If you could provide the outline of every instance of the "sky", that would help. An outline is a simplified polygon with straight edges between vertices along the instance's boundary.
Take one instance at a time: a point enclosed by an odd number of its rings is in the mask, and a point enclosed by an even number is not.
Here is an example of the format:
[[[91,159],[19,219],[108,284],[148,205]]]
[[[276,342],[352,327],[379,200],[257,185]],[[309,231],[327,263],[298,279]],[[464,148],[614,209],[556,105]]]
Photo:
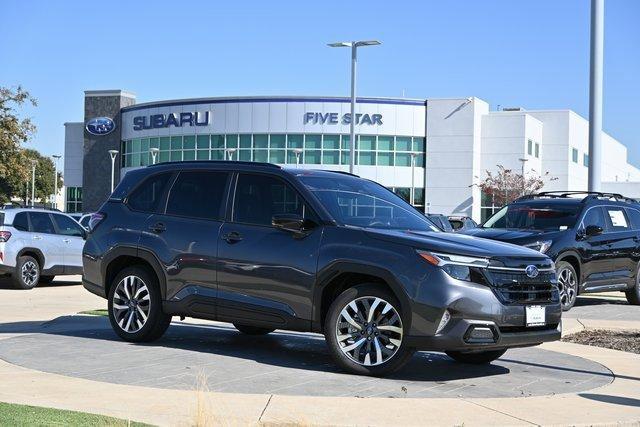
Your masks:
[[[378,38],[383,45],[359,49],[358,94],[364,96],[427,98],[476,96],[488,102],[493,110],[502,107],[522,107],[526,109],[571,109],[586,118],[588,114],[590,0],[472,1],[299,1],[127,1],[111,0],[107,2],[3,0],[0,9],[0,86],[24,86],[38,101],[38,108],[24,108],[22,112],[33,119],[39,131],[28,145],[48,155],[64,153],[64,122],[83,121],[83,90],[122,89],[136,93],[138,102],[197,97],[256,95],[349,95],[349,50],[327,48],[327,42]],[[605,4],[604,130],[627,146],[631,163],[640,166],[640,137],[637,126],[640,115],[640,0],[607,0]]]

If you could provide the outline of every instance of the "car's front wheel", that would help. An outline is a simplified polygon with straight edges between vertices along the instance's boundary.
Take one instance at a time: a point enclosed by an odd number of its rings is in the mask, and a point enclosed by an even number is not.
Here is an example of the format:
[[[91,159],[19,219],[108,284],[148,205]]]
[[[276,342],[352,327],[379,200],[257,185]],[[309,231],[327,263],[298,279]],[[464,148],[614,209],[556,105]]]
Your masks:
[[[447,351],[446,354],[453,359],[458,362],[470,364],[486,364],[494,361],[504,355],[507,350],[503,348],[502,350],[498,350],[474,352]]]
[[[24,290],[33,289],[38,283],[40,279],[40,266],[37,260],[31,256],[27,255],[18,257],[14,275],[13,273],[13,285],[15,288]]]
[[[324,325],[324,333],[332,356],[339,366],[349,372],[362,375],[383,376],[398,370],[407,363],[415,351],[403,341],[405,330],[399,303],[393,294],[378,285],[370,284],[362,284],[346,290],[335,299],[329,308]]]
[[[123,270],[116,276],[111,285],[108,298],[108,310],[110,322],[115,332],[124,340],[134,342],[148,342],[159,338],[164,334],[171,321],[171,316],[165,314],[162,310],[161,294],[156,276],[143,267],[139,266],[133,266]]]
[[[578,277],[574,268],[571,264],[565,261],[559,261],[556,265],[556,267],[559,294],[562,311],[568,311],[574,306],[577,297],[579,284]]]

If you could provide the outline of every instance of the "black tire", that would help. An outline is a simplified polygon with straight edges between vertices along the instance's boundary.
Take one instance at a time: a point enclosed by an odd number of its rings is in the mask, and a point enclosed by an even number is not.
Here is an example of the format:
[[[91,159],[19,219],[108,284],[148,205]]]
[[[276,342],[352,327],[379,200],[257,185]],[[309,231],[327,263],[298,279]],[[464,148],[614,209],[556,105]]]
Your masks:
[[[640,305],[640,264],[636,273],[635,286],[625,292],[628,303],[632,305]]]
[[[39,283],[49,284],[50,283],[54,280],[55,276],[48,275],[50,276],[41,276],[39,280]]]
[[[171,317],[162,311],[162,300],[157,277],[144,266],[133,266],[124,269],[117,274],[110,286],[108,298],[108,311],[110,323],[116,334],[126,341],[133,342],[148,342],[153,341],[161,337],[170,325]],[[141,307],[146,306],[146,320],[142,321],[143,317],[139,315],[139,311],[129,307],[124,314],[119,310],[114,310],[114,301],[117,300],[119,306],[123,306],[123,290],[119,285],[125,286],[124,278],[138,278],[147,290],[140,295],[140,301],[135,303],[135,308]],[[126,330],[127,324],[123,321],[123,317],[128,319],[131,312],[133,321],[140,320],[143,326],[136,330]],[[147,294],[149,303],[145,304]],[[119,296],[115,295],[117,290]]]
[[[445,352],[447,355],[456,361],[461,363],[472,364],[485,364],[490,363],[494,361],[504,355],[507,349],[503,349],[501,350],[496,350],[477,352],[469,352],[449,351]]]
[[[563,261],[559,261],[556,265],[556,270],[558,277],[558,285],[560,293],[560,300],[562,311],[569,311],[575,304],[580,287],[580,279],[577,274],[574,267],[569,262]],[[561,276],[565,272],[566,277],[571,277],[574,279],[566,279],[568,280],[567,284],[563,284]],[[574,286],[569,285],[571,280],[575,282]]]
[[[265,335],[271,333],[276,329],[269,328],[265,328],[252,326],[233,323],[234,327],[239,331],[244,334],[251,335]]]
[[[28,255],[18,257],[16,265],[15,272],[12,276],[12,282],[14,287],[18,289],[27,290],[32,289],[36,287],[41,278],[40,275],[40,266],[38,261],[34,258]],[[28,271],[33,272],[23,277],[23,268],[27,269]],[[27,281],[24,277],[28,277]]]
[[[407,323],[402,314],[398,300],[392,293],[379,285],[371,284],[360,284],[344,291],[334,300],[328,310],[324,323],[324,333],[331,355],[338,366],[349,373],[372,376],[384,376],[392,373],[402,368],[410,359],[415,352],[414,348],[408,346],[402,339],[407,332],[404,327]],[[339,327],[348,327],[345,322],[338,323],[343,309],[353,301],[368,301],[367,298],[378,298],[391,305],[394,311],[388,311],[396,317],[385,319],[390,322],[394,319],[399,319],[402,334],[395,335],[396,342],[400,341],[400,345],[392,344],[388,338],[389,331],[381,332],[377,329],[372,333],[372,327],[376,327],[375,323],[364,322],[365,318],[358,322],[360,328],[359,332],[354,328],[352,344],[343,339],[344,348],[338,340]],[[359,341],[361,339],[368,339],[358,348],[358,359],[364,350],[373,354],[373,343],[384,346],[385,354],[375,355],[375,365],[365,365],[367,359],[365,354],[364,362],[356,362],[352,356],[348,356],[342,349]],[[374,310],[374,316],[380,320],[381,324],[376,326],[382,326],[383,313],[379,310],[376,316],[377,306]],[[381,356],[382,363],[376,359]],[[391,351],[388,346],[396,349]],[[366,338],[360,338],[366,334]]]

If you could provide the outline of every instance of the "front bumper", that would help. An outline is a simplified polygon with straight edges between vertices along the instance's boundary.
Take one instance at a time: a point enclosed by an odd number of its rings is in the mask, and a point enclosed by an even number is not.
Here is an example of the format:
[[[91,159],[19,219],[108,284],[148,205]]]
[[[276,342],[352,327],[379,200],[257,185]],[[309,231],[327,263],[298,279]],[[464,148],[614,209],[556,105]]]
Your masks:
[[[492,321],[484,321],[461,319],[452,319],[445,329],[439,334],[432,336],[410,336],[406,337],[407,344],[420,350],[443,351],[478,351],[507,348],[534,346],[546,342],[560,340],[562,328],[561,323],[549,325],[542,327],[501,327]],[[470,337],[470,333],[476,326],[484,330],[488,329],[493,332],[493,337],[485,342],[479,342]]]

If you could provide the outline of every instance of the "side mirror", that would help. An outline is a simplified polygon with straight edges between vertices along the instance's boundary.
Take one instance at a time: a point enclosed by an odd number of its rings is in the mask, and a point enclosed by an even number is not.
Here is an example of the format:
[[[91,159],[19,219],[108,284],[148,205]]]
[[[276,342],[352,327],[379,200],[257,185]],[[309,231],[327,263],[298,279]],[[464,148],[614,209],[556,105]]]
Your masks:
[[[588,237],[596,236],[602,234],[603,232],[603,228],[599,226],[595,225],[590,225],[586,227],[585,231],[585,235]]]
[[[300,215],[294,214],[277,214],[272,217],[272,225],[276,228],[281,230],[290,232],[295,233],[302,233],[305,229],[306,224],[304,219]]]

